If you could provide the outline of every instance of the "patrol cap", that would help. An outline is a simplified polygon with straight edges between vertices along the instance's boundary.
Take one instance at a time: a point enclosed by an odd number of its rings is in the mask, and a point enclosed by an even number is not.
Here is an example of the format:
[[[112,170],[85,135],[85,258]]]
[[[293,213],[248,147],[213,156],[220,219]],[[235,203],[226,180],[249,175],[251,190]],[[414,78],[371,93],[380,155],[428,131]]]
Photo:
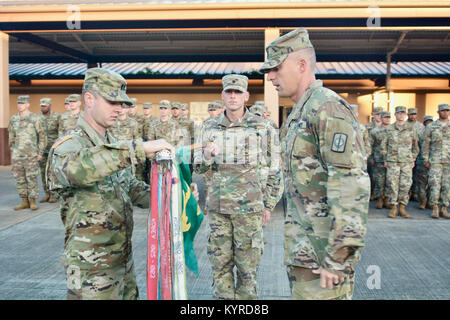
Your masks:
[[[170,109],[171,107],[170,101],[168,100],[161,100],[159,103],[159,108],[162,109],[160,108],[165,108]]]
[[[18,96],[17,103],[29,103],[30,101],[30,96],[28,95],[21,95],[23,96]]]
[[[249,110],[250,112],[259,116],[263,116],[264,112],[264,110],[262,106],[260,105],[254,105],[249,108]]]
[[[411,114],[416,114],[418,113],[418,109],[416,108],[408,108],[408,115]]]
[[[438,111],[443,111],[445,110],[450,111],[450,107],[449,104],[439,104],[438,107]]]
[[[213,102],[217,104],[219,107],[219,108],[223,108],[224,106],[224,102],[221,100],[214,100]]]
[[[43,98],[41,99],[40,100],[40,106],[50,106],[52,103],[52,99],[50,98]]]
[[[180,103],[180,109],[183,110],[187,110],[188,108],[188,104],[186,103]]]
[[[171,107],[171,109],[181,109],[181,103],[179,102],[172,102]]]
[[[108,101],[113,102],[121,102],[126,104],[130,106],[134,102],[127,96],[126,91],[127,84],[125,79],[119,74],[113,71],[101,68],[91,68],[86,71],[83,86],[83,90],[94,90],[99,93],[102,97]]]
[[[214,111],[219,109],[222,107],[219,104],[214,101],[209,103],[208,104],[208,111]]]
[[[425,117],[424,115],[423,122],[429,121],[433,121],[433,117],[428,115],[426,115]]]
[[[69,94],[68,101],[70,102],[74,102],[81,101],[81,96],[78,94],[71,94],[70,96]]]
[[[64,101],[64,104],[69,104],[69,102],[70,102],[68,97],[66,97]]]
[[[309,48],[313,48],[313,46],[309,39],[308,31],[304,28],[298,28],[278,38],[272,42],[266,47],[267,57],[266,61],[264,62],[259,71],[265,73],[271,69],[278,66],[287,58],[290,53],[304,49]]]
[[[129,107],[133,108],[137,106],[137,99],[135,98],[130,98],[132,102],[132,105]]]
[[[222,78],[223,87],[223,91],[234,89],[243,92],[247,92],[248,83],[248,79],[247,77],[243,75],[234,74],[230,74],[225,76]]]
[[[406,107],[402,106],[396,106],[395,109],[395,113],[405,112],[406,114]]]
[[[383,112],[383,108],[381,107],[374,107],[373,111],[373,115],[377,115],[382,113]]]
[[[381,113],[381,117],[384,118],[391,118],[391,116],[390,112],[384,111],[382,112]]]
[[[144,102],[143,105],[143,109],[148,109],[152,108],[152,103],[150,102]]]

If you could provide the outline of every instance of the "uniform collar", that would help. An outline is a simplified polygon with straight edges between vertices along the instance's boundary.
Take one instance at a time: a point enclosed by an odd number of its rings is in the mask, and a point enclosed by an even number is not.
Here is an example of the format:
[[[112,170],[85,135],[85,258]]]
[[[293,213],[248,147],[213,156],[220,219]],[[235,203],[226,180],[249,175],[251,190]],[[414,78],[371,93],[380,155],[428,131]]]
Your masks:
[[[240,118],[234,122],[231,122],[226,115],[226,110],[219,116],[218,123],[219,126],[230,127],[243,127],[247,126],[248,119],[249,120],[252,116],[252,115],[245,107],[244,109],[244,115]]]
[[[303,94],[299,101],[295,104],[291,113],[288,118],[286,124],[288,128],[290,123],[293,119],[298,119],[302,110],[303,106],[310,97],[315,90],[315,89],[319,88],[323,86],[323,84],[322,80],[314,80],[308,87]]]
[[[88,136],[95,146],[100,146],[106,144],[108,139],[108,141],[113,141],[111,136],[109,132],[109,130],[106,130],[107,137],[107,141],[104,136],[103,138],[94,128],[91,127],[89,123],[86,122],[83,116],[78,117],[77,126],[78,127],[85,132],[87,136]]]

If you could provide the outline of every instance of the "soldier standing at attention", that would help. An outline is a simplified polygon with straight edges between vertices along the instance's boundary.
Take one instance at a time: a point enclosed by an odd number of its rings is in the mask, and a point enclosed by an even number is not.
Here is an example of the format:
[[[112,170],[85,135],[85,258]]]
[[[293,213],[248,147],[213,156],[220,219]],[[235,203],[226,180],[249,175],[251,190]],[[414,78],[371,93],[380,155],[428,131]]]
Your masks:
[[[143,105],[143,112],[145,119],[143,128],[145,127],[145,123],[150,122],[151,122],[157,119],[157,117],[153,116],[152,111],[152,103],[150,102],[144,102]]]
[[[69,108],[70,104],[68,96],[66,99],[65,97],[64,104],[64,108],[66,112],[69,112],[70,110]]]
[[[142,139],[142,136],[139,136],[138,125],[137,121],[129,117],[128,116],[128,105],[124,104],[120,112],[117,120],[114,125],[108,128],[108,132],[113,136],[119,141],[130,140]]]
[[[381,113],[383,112],[383,108],[379,107],[374,107],[372,114],[373,116],[372,121],[366,124],[366,128],[370,136],[372,130],[377,127],[381,126],[382,122],[381,117]],[[368,173],[370,178],[371,184],[371,196],[370,200],[375,200],[376,198],[374,194],[374,185],[375,183],[373,175],[373,167],[368,162]]]
[[[359,122],[358,123],[358,124],[363,136],[364,143],[366,155],[367,160],[369,158],[372,152],[372,150],[369,133],[366,127]],[[351,106],[358,120],[359,112],[359,108],[357,104],[352,104]]]
[[[55,203],[56,201],[50,193],[46,182],[45,173],[48,156],[51,147],[58,137],[58,127],[60,118],[59,114],[51,110],[52,98],[42,98],[40,101],[41,112],[40,117],[46,131],[47,141],[47,145],[44,152],[42,159],[40,161],[40,168],[43,186],[45,193],[45,197],[39,201],[42,203],[44,202]]]
[[[391,210],[388,215],[389,218],[395,218],[398,212],[403,218],[410,218],[409,214],[405,209],[409,201],[409,192],[412,182],[412,170],[415,165],[415,160],[419,152],[418,137],[416,132],[413,128],[406,124],[406,107],[398,105],[395,109],[396,122],[386,128],[386,133],[383,138],[381,145],[381,153],[383,157],[386,170],[386,184]]]
[[[151,123],[146,123],[146,127],[144,129],[144,140],[151,140],[164,139],[170,143],[171,145],[176,146],[181,142],[183,137],[181,133],[180,127],[176,121],[170,117],[171,103],[167,100],[161,100],[159,104],[160,117]]]
[[[22,200],[21,204],[14,207],[14,210],[19,210],[27,208],[34,210],[38,209],[36,202],[39,192],[38,184],[39,168],[39,162],[43,157],[47,142],[46,130],[39,116],[29,111],[30,103],[30,97],[26,95],[18,97],[17,104],[18,113],[12,116],[8,127],[9,139],[9,146],[12,152],[12,170],[16,183],[17,190]]]
[[[424,126],[421,122],[417,121],[417,117],[418,109],[416,108],[408,108],[407,112],[408,114],[407,124],[414,128],[419,138],[419,140],[422,135],[424,130]],[[418,188],[417,179],[418,175],[417,170],[418,170],[417,161],[421,161],[417,157],[416,162],[416,163],[413,169],[412,179],[413,179],[412,185],[411,188],[411,197],[414,201],[418,201],[417,188]]]
[[[83,111],[81,111],[81,104],[82,106],[81,97],[79,94],[72,94],[68,97],[69,105],[69,111],[62,114],[59,121],[58,126],[58,137],[61,137],[65,135],[70,131],[75,128],[79,117],[83,115]]]
[[[210,170],[212,174],[208,187],[208,212],[210,231],[207,252],[213,271],[213,297],[217,299],[257,299],[257,271],[263,251],[262,228],[270,218],[270,214],[281,197],[283,191],[279,147],[276,131],[261,118],[251,114],[245,107],[250,95],[247,90],[248,78],[242,75],[230,74],[222,78],[223,89],[222,96],[226,109],[216,121],[211,121],[202,128],[202,145],[206,146],[203,151],[196,152],[194,165],[196,172],[201,174]],[[270,166],[265,192],[262,191],[262,182],[260,172],[261,166]],[[235,286],[234,265],[237,269],[237,280]]]
[[[86,71],[82,93],[85,106],[84,115],[79,118],[76,129],[66,136],[62,137],[52,146],[47,169],[47,177],[50,190],[56,194],[60,203],[61,215],[65,217],[66,238],[63,256],[63,260],[66,271],[68,299],[138,299],[138,294],[132,252],[133,204],[147,209],[150,204],[150,186],[135,178],[132,172],[136,165],[145,161],[146,156],[153,156],[154,153],[164,149],[174,152],[173,147],[164,141],[144,142],[140,139],[119,142],[106,130],[116,122],[123,103],[131,105],[131,101],[126,94],[126,81],[120,74],[101,68],[91,68]]]
[[[373,173],[374,187],[373,193],[377,201],[375,208],[378,209],[386,208],[390,209],[388,194],[386,190],[386,169],[384,166],[384,159],[381,152],[381,144],[386,133],[386,129],[390,124],[390,120],[391,116],[389,112],[385,111],[381,113],[382,125],[378,126],[371,130],[370,136],[372,148],[372,153],[368,160],[369,165],[373,168]]]
[[[450,111],[450,104],[439,104],[438,109],[439,119],[431,123],[426,127],[423,139],[423,158],[425,165],[429,170],[428,180],[430,187],[430,204],[432,207],[432,218],[438,219],[440,215],[448,219],[450,216],[447,211],[450,198],[450,128],[448,119]],[[440,212],[439,210],[439,204],[441,207]]]
[[[295,102],[293,109],[282,128],[282,154],[284,166],[285,192],[287,203],[284,233],[285,240],[284,245],[285,260],[291,291],[292,299],[350,299],[353,295],[355,267],[365,243],[366,228],[370,191],[370,182],[367,172],[363,138],[357,120],[350,106],[336,93],[322,86],[322,80],[315,80],[315,51],[309,39],[307,29],[299,28],[274,40],[266,49],[267,59],[259,70],[267,74],[267,80],[272,82],[280,97],[288,97]]]
[[[415,168],[417,177],[416,176],[417,182],[417,195],[419,203],[419,209],[425,210],[428,202],[428,193],[429,189],[428,176],[429,169],[425,165],[423,158],[423,148],[424,134],[426,126],[433,121],[433,117],[426,115],[423,122],[424,128],[423,133],[419,137],[419,143],[420,151],[418,156],[416,160],[416,164]]]
[[[143,137],[143,133],[144,127],[146,121],[146,117],[143,114],[137,113],[137,99],[135,98],[131,98],[133,104],[129,109],[128,113],[128,117],[134,119],[138,124],[138,133],[140,137]]]

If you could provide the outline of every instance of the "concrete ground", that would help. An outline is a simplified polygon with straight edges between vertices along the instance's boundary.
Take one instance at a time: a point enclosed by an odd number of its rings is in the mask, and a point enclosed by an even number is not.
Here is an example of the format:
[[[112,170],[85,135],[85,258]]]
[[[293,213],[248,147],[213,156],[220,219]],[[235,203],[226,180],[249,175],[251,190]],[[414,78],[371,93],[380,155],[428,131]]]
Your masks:
[[[443,219],[435,220],[430,218],[431,210],[419,211],[417,202],[411,202],[406,209],[413,215],[411,219],[387,219],[388,209],[376,210],[372,201],[369,214],[368,231],[361,262],[357,266],[354,299],[369,300],[376,299],[396,300],[437,299],[442,300],[450,298],[450,221]],[[40,209],[34,212],[30,210],[12,211],[12,207],[20,202],[10,167],[0,167],[0,300],[42,300],[65,299],[66,295],[65,275],[61,260],[63,247],[64,231],[59,215],[58,204],[40,204]],[[289,299],[289,287],[283,263],[283,213],[281,204],[279,204],[264,232],[267,241],[258,275],[260,299]],[[188,271],[187,287],[189,299],[198,300],[211,299],[212,272],[206,253],[206,242],[208,230],[208,221],[207,216],[196,237],[195,246],[199,262],[199,277]],[[133,236],[134,259],[141,300],[146,298],[146,234],[147,210],[136,208],[134,213],[135,229]],[[199,183],[200,193],[203,189],[203,180],[198,176],[193,177]],[[201,204],[205,200],[201,196]],[[41,198],[43,194],[41,186]]]

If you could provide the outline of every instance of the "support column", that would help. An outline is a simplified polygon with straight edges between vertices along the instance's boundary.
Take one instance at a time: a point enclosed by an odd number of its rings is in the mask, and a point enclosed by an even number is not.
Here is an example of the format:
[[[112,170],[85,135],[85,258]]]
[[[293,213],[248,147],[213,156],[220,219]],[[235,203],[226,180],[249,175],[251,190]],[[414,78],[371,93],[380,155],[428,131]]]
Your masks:
[[[9,36],[1,31],[0,34],[0,165],[11,165],[11,158],[8,139],[8,132],[7,130],[9,122],[10,117],[9,98]]]
[[[271,113],[270,118],[278,124],[279,122],[279,99],[278,94],[271,82],[267,80],[267,74],[264,77],[264,100],[266,105]],[[273,28],[265,29],[265,37],[264,56],[266,60],[267,54],[265,48],[273,41],[280,36],[280,30]]]

